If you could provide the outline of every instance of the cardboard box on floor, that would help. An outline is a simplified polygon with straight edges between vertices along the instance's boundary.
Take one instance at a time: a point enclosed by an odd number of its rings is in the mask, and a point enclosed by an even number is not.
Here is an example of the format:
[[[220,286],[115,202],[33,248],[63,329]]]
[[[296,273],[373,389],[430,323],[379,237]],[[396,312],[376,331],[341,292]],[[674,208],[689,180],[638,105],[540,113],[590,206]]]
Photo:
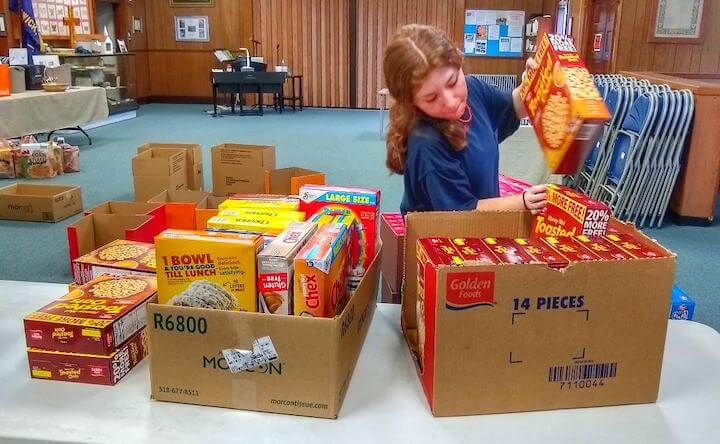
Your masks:
[[[154,304],[148,304],[148,333],[150,340],[150,369],[152,398],[157,400],[336,419],[341,406],[375,309],[379,276],[380,252],[379,247],[374,261],[342,313],[334,318],[311,318],[213,310]],[[221,351],[229,348],[252,349],[253,339],[270,336],[280,360],[247,372],[231,373]],[[199,326],[194,333],[177,331],[172,326],[181,319]],[[165,390],[166,386],[182,390]]]
[[[75,186],[28,184],[16,183],[0,188],[0,219],[27,221],[56,222],[80,213],[83,208],[81,187]]]
[[[204,184],[204,172],[201,147],[199,144],[181,143],[161,143],[154,142],[145,144],[137,148],[138,153],[154,149],[180,149],[184,150],[186,154],[187,174],[187,178],[186,182],[188,190],[203,190]]]
[[[152,216],[144,215],[110,214],[92,213],[67,226],[68,245],[70,261],[95,250],[117,239],[124,239],[142,242],[153,243],[158,229]]]
[[[186,151],[182,149],[155,148],[146,150],[133,157],[132,162],[133,179],[135,194],[135,200],[139,202],[145,202],[159,193],[165,190],[178,191],[187,189],[187,172]]]
[[[167,228],[165,218],[165,211],[163,203],[142,202],[120,201],[107,201],[99,205],[83,212],[85,215],[94,214],[134,215],[147,215],[153,217],[159,233]]]
[[[301,186],[307,184],[316,184],[321,185],[325,183],[325,174],[320,172],[297,167],[276,169],[275,147],[267,145],[248,145],[227,143],[212,147],[213,194],[217,196],[229,196],[235,194],[297,194]]]
[[[167,228],[195,230],[196,226],[196,208],[205,201],[209,194],[208,192],[193,190],[183,190],[175,191],[165,190],[148,200],[149,203],[165,203],[165,218]]]
[[[440,267],[435,287],[425,278],[425,287],[437,288],[434,304],[431,292],[425,294],[425,345],[424,362],[418,362],[416,305],[417,289],[416,245],[418,239],[426,237],[528,237],[533,217],[527,212],[455,212],[451,213],[416,213],[407,215],[406,273],[402,305],[402,327],[433,415],[449,416],[655,402],[657,398],[666,331],[669,300],[676,260],[673,254],[666,258],[613,261],[576,262],[564,269],[552,269],[544,264]],[[632,227],[617,224],[622,230],[633,231]],[[567,303],[574,296],[575,305]]]

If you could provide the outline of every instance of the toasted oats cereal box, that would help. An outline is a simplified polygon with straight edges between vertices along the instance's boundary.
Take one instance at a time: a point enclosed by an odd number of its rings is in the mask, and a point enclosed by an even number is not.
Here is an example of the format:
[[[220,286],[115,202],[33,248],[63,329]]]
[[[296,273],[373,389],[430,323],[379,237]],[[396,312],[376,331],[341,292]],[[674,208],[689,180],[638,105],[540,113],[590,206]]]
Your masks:
[[[65,352],[80,353],[99,355],[110,355],[122,344],[146,325],[146,304],[156,292],[157,288],[155,276],[101,276],[79,287],[57,300],[23,318],[27,347]]]
[[[584,261],[595,261],[600,260],[600,257],[585,248],[582,244],[575,242],[572,238],[562,237],[547,237],[542,239],[546,244],[561,254],[571,262]]]
[[[620,248],[634,258],[645,259],[649,259],[663,257],[668,257],[667,253],[645,241],[629,234],[618,232],[616,233],[607,234],[604,238]]]
[[[503,263],[508,264],[524,264],[533,262],[533,258],[523,249],[518,247],[516,243],[511,238],[497,238],[489,237],[483,239],[483,241],[494,255]]]
[[[604,260],[624,260],[633,259],[633,256],[626,252],[621,248],[609,241],[601,237],[590,237],[583,235],[573,237],[573,240],[581,244],[585,247]]]
[[[145,327],[136,333],[117,350],[109,355],[102,355],[62,352],[32,348],[27,350],[31,378],[105,385],[115,385],[135,367],[148,353],[148,342]]]
[[[341,312],[347,299],[347,281],[349,270],[349,238],[347,226],[340,224],[327,224],[320,227],[296,256],[295,261],[294,294],[294,314],[299,316],[322,317],[333,317]]]
[[[610,114],[589,73],[578,53],[571,38],[563,35],[545,34],[540,40],[535,57],[539,67],[530,72],[522,82],[520,94],[543,151],[549,170],[555,174],[567,174],[574,175],[581,167],[588,155],[604,121],[610,118]]]
[[[494,264],[500,263],[499,259],[481,239],[477,238],[456,238],[451,240],[463,261],[479,261]]]
[[[570,264],[567,259],[540,239],[534,238],[517,238],[513,240],[517,246],[532,257],[534,261],[546,264],[552,268],[563,268]]]
[[[72,273],[77,284],[84,284],[104,274],[121,275],[155,275],[155,249],[153,244],[124,240],[116,240],[94,251],[72,261]]]
[[[258,254],[258,286],[260,311],[273,314],[283,314],[292,315],[293,294],[294,260],[299,251],[316,231],[318,225],[308,222],[292,222],[287,229]]]
[[[561,185],[547,184],[547,206],[538,214],[533,222],[532,231],[532,236],[571,237],[580,235],[591,236],[603,236],[606,232],[611,216],[611,211],[608,206],[577,191]]]
[[[178,230],[165,230],[155,238],[157,261],[158,303],[182,305],[177,298],[187,299],[192,291],[219,291],[230,303],[212,308],[229,309],[250,312],[257,312],[256,269],[256,255],[262,245],[262,237],[253,234],[228,233]]]

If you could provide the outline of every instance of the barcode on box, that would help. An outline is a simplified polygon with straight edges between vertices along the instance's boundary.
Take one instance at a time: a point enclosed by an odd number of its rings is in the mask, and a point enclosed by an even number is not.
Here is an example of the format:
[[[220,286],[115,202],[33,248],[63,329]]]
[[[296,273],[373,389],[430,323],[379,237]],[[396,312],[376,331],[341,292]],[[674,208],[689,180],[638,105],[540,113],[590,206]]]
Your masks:
[[[589,364],[566,366],[555,366],[549,368],[549,382],[558,382],[575,381],[593,379],[601,379],[614,378],[617,373],[617,362],[613,363],[607,363]]]

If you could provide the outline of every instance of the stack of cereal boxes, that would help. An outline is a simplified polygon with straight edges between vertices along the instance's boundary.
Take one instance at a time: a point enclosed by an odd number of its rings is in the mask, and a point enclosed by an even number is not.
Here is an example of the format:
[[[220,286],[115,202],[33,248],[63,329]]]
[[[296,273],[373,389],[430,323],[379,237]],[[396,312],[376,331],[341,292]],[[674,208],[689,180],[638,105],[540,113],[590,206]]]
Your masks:
[[[31,378],[109,385],[114,385],[147,355],[147,341],[145,333],[145,305],[156,294],[156,282],[153,276],[130,275],[124,276],[103,275],[98,277],[71,291],[61,298],[30,314],[23,319]]]

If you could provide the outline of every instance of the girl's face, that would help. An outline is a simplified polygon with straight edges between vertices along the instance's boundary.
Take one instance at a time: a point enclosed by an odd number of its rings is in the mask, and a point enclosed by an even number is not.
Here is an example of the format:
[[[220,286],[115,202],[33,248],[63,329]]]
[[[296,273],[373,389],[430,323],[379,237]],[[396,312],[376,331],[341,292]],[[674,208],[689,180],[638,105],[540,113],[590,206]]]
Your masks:
[[[465,113],[467,97],[467,86],[462,69],[449,65],[436,68],[430,72],[414,96],[414,105],[431,118],[449,120],[458,120]]]

